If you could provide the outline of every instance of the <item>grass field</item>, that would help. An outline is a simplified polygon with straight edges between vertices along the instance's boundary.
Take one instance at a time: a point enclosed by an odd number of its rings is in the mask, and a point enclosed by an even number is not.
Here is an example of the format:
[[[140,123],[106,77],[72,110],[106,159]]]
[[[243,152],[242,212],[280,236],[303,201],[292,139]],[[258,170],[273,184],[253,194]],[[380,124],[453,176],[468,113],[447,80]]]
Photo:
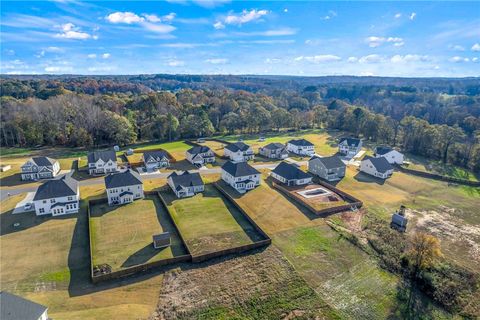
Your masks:
[[[138,151],[143,151],[157,149],[163,149],[169,152],[177,161],[184,160],[185,158],[185,154],[186,150],[190,149],[191,147],[192,146],[188,145],[182,141],[175,141],[177,142],[173,142],[154,144],[144,145],[134,149]]]
[[[185,249],[158,197],[154,196],[148,196],[144,199],[137,200],[130,204],[111,207],[107,203],[97,204],[92,206],[90,225],[92,238],[92,245],[93,265],[109,264],[114,271],[144,263],[165,259],[187,254]],[[171,232],[171,246],[163,249],[153,249],[152,236],[162,232]]]
[[[164,198],[192,254],[197,255],[247,244],[249,244],[262,239],[252,226],[242,215],[235,206],[220,194],[220,193],[213,185],[207,184],[205,187],[205,191],[190,198],[177,199],[171,191],[161,193]]]

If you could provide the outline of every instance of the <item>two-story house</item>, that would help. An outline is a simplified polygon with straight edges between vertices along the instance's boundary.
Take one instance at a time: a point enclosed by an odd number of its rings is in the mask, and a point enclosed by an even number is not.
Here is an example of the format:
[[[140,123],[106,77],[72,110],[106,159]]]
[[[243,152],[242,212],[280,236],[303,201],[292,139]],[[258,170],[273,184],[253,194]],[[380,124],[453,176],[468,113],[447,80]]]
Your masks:
[[[209,147],[205,146],[195,146],[186,151],[186,159],[191,163],[195,165],[202,165],[215,162],[215,155],[211,149]]]
[[[288,158],[289,154],[284,144],[278,143],[270,143],[260,148],[259,149],[259,154],[265,157],[273,159],[283,159]]]
[[[3,290],[0,294],[0,319],[5,320],[49,320],[48,311],[47,307],[34,302],[15,295],[9,293]]]
[[[170,163],[170,161],[168,155],[165,151],[161,150],[155,150],[153,151],[145,151],[142,156],[145,167],[148,171],[154,171],[163,168],[169,167]]]
[[[242,142],[235,142],[237,143],[232,143],[228,145],[224,148],[224,153],[225,157],[228,157],[231,161],[238,162],[253,160],[254,158],[254,153],[251,147],[248,145]]]
[[[232,187],[240,193],[244,193],[255,188],[260,185],[260,172],[251,166],[246,162],[236,162],[228,161],[221,167],[222,171],[221,176],[222,180]]]
[[[345,138],[341,138],[338,144],[339,152],[349,158],[353,158],[356,154],[360,152],[363,145],[363,144],[362,140],[358,138],[346,137]]]
[[[281,163],[277,165],[275,169],[272,169],[271,176],[282,183],[288,186],[296,186],[308,184],[312,181],[312,176],[299,169],[296,165],[285,162],[281,162]]]
[[[115,151],[111,150],[107,150],[103,151],[98,151],[90,152],[87,157],[88,161],[88,167],[90,175],[103,174],[113,173],[118,171],[117,163],[117,159]]]
[[[54,159],[47,157],[31,157],[26,163],[21,166],[21,180],[32,180],[47,179],[56,177],[60,171],[60,165],[58,161]]]
[[[168,184],[177,197],[180,198],[193,196],[198,193],[204,191],[204,183],[199,173],[191,173],[187,171],[183,171],[185,172],[178,174],[174,172],[168,176],[167,181]]]
[[[73,213],[77,213],[79,209],[79,203],[80,195],[77,181],[70,177],[63,176],[62,178],[54,180],[49,180],[38,187],[33,199],[33,204],[35,209],[36,215],[44,215],[51,214],[52,216],[56,216]]]
[[[382,179],[386,179],[392,175],[394,169],[390,163],[383,157],[373,158],[375,157],[365,156],[362,160],[360,166],[360,171],[368,174]]]
[[[130,169],[126,171],[121,173],[116,173],[107,175],[104,180],[105,180],[106,191],[109,205],[118,205],[123,204],[130,203],[138,199],[144,198],[143,183],[140,176],[136,171]]]
[[[297,155],[303,156],[307,156],[311,157],[315,154],[314,145],[310,142],[304,139],[294,139],[287,142],[287,151],[291,152]]]
[[[387,161],[391,164],[403,164],[404,160],[404,155],[398,151],[392,148],[385,146],[378,146],[375,148],[374,155],[376,157],[383,157],[387,159]]]
[[[319,177],[328,181],[337,181],[342,179],[345,175],[346,170],[346,166],[344,162],[338,156],[320,157],[314,156],[309,160],[308,165],[308,171],[313,174],[319,176]]]

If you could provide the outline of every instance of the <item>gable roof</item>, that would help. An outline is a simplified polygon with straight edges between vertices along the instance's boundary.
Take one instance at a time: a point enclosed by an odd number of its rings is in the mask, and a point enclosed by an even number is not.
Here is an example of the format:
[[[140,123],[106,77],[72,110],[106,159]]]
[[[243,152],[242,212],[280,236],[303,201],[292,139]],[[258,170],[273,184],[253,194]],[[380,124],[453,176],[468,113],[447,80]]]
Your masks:
[[[321,158],[322,157],[313,156],[309,161],[317,160],[318,161],[322,163],[327,169],[333,169],[342,167],[346,167],[345,163],[340,159],[340,157],[334,155],[334,156],[325,157]]]
[[[390,147],[384,146],[377,146],[375,149],[375,154],[380,155],[384,155],[394,150]]]
[[[51,166],[58,161],[51,158],[42,156],[40,157],[32,157],[30,160],[36,164],[38,166]]]
[[[243,162],[235,163],[231,161],[228,161],[220,168],[235,177],[240,177],[250,175],[258,174],[261,173],[247,163]]]
[[[46,181],[46,182],[39,186],[36,192],[33,201],[40,200],[69,196],[76,195],[77,189],[77,181],[70,177],[63,176],[63,177],[59,179]]]
[[[155,150],[153,151],[147,151],[143,152],[143,156],[145,160],[145,161],[149,161],[151,157],[154,161],[160,161],[164,158],[165,158],[169,159],[168,155],[165,151],[161,150]]]
[[[115,173],[107,175],[104,179],[106,188],[108,189],[113,188],[129,186],[134,185],[143,184],[140,175],[136,172],[130,169],[126,171],[121,173]]]
[[[16,320],[20,319],[25,320],[37,320],[46,310],[47,312],[47,307],[34,302],[12,294],[2,291],[0,294],[0,319],[5,320]]]
[[[281,162],[281,163],[277,165],[275,169],[271,171],[277,174],[288,180],[294,180],[311,178],[311,175],[308,174],[301,170],[295,165],[285,162]]]
[[[237,143],[232,143],[226,146],[225,149],[229,150],[233,152],[243,151],[247,151],[250,147],[250,146],[242,142],[235,142]]]
[[[108,162],[109,160],[116,161],[116,155],[115,151],[111,150],[105,150],[103,151],[94,151],[89,153],[87,159],[88,157],[88,163],[95,163],[100,159],[105,162]]]
[[[289,143],[298,146],[315,146],[312,143],[304,139],[294,139],[287,142]]]
[[[266,145],[263,147],[261,148],[271,150],[281,149],[285,148],[285,145],[277,142],[275,143],[270,143]]]
[[[178,189],[182,187],[199,186],[204,185],[203,181],[199,173],[191,173],[187,171],[182,172],[184,173],[178,174],[174,172],[167,177],[171,179],[175,189],[180,190]]]
[[[187,149],[187,153],[192,154],[192,155],[202,153],[206,153],[212,150],[209,147],[205,146],[196,146],[194,147],[193,147],[188,150]]]
[[[340,139],[339,144],[344,143],[342,142],[346,141],[347,145],[350,146],[358,147],[360,145],[361,139],[357,138],[349,137],[345,137]]]
[[[363,160],[362,161],[370,160],[370,161],[377,171],[381,173],[385,173],[386,171],[393,170],[393,166],[383,157],[376,158],[368,156],[365,156]]]

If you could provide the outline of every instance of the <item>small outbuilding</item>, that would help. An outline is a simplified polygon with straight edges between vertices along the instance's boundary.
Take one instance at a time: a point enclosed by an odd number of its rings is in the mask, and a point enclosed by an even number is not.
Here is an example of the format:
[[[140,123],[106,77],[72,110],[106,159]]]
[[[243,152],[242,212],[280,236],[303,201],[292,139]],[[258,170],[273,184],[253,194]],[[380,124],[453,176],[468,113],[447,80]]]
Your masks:
[[[171,240],[170,233],[168,232],[164,232],[156,235],[153,235],[153,245],[155,249],[158,249],[168,247],[171,245]]]
[[[405,206],[402,205],[399,210],[396,211],[392,216],[391,225],[390,223],[391,228],[395,229],[401,232],[405,232],[407,226],[408,220],[405,216]]]

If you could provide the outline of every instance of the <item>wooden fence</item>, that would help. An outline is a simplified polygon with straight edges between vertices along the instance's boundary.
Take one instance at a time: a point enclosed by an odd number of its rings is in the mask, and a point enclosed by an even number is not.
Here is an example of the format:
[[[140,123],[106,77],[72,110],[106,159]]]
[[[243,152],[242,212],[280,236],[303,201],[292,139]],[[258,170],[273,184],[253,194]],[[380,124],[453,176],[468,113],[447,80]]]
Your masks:
[[[445,176],[438,174],[421,171],[406,168],[403,166],[399,165],[395,165],[395,168],[402,172],[413,175],[431,179],[465,185],[468,186],[480,187],[480,181],[472,181],[464,179],[460,179],[458,178]]]

